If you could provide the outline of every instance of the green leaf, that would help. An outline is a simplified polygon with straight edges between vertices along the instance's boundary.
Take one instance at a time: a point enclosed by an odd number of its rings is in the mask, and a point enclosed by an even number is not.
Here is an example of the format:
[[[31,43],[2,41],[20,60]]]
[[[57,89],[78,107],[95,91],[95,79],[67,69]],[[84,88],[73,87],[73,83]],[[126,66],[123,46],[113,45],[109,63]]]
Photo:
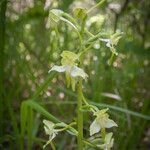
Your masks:
[[[25,102],[22,102],[21,107],[21,136],[24,137],[25,129],[26,128],[27,116],[28,108]]]
[[[89,104],[91,104],[97,106],[99,108],[105,108],[107,107],[116,111],[123,112],[121,113],[126,113],[132,115],[132,116],[142,118],[146,120],[150,120],[150,116],[142,114],[142,113],[137,112],[123,108],[122,107],[114,106],[104,103],[97,103],[91,100],[88,100]],[[66,93],[67,94],[76,98],[78,96],[75,94],[70,90],[63,87],[57,86],[55,86],[55,88]],[[75,104],[75,102],[73,101],[69,101],[69,105],[71,102],[71,104]],[[66,101],[65,103],[65,101],[61,104],[65,104],[63,103],[67,104],[68,102]]]
[[[56,74],[57,73],[52,72],[54,73],[48,74],[48,75],[43,84],[38,87],[33,97],[31,98],[32,100],[37,98],[49,85],[51,80],[53,79]]]
[[[109,105],[104,103],[98,103],[90,101],[88,102],[98,107],[107,107],[111,109],[125,113],[132,115],[136,117],[142,118],[148,120],[150,120],[150,116],[146,115],[133,111],[126,109],[116,106]]]
[[[27,127],[28,141],[28,150],[32,149],[32,139],[33,133],[32,135],[33,128],[32,124],[33,126],[33,110],[30,108],[28,108],[28,113],[27,117],[28,115],[27,119],[28,117],[27,122]]]
[[[47,111],[40,105],[36,102],[32,100],[28,100],[23,103],[26,103],[26,105],[37,111],[37,112],[41,114],[47,118],[51,121],[55,123],[61,123],[61,121]],[[75,135],[77,136],[78,132],[72,127],[69,127],[67,130],[70,134]],[[67,124],[64,123],[65,127]]]

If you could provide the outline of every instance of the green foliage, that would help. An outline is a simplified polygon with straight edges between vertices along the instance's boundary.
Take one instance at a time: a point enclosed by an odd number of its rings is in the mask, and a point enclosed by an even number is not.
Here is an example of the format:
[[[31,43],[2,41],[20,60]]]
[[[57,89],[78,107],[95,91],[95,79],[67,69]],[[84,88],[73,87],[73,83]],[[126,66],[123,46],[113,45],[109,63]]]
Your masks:
[[[44,136],[42,120],[45,118],[54,122],[55,120],[67,122],[67,123],[76,121],[75,112],[77,95],[65,86],[64,76],[57,73],[48,74],[48,70],[55,64],[60,65],[60,55],[63,50],[69,50],[77,54],[81,49],[80,44],[81,40],[77,31],[81,29],[76,21],[69,15],[63,12],[72,13],[72,8],[77,2],[64,0],[59,3],[53,1],[50,6],[50,10],[58,8],[63,9],[62,21],[57,25],[57,29],[47,26],[49,10],[44,10],[45,1],[38,0],[30,4],[26,1],[19,2],[17,1],[8,1],[7,4],[5,28],[5,44],[1,62],[3,61],[4,67],[1,67],[0,72],[3,71],[3,76],[0,75],[0,81],[3,81],[3,87],[0,86],[0,102],[3,98],[0,109],[2,116],[0,125],[2,132],[0,139],[0,149],[41,149],[47,138]],[[88,81],[83,84],[88,89],[83,89],[87,98],[87,102],[101,109],[106,107],[110,109],[109,113],[112,119],[116,121],[119,127],[113,130],[115,139],[114,144],[116,149],[124,150],[129,149],[147,149],[149,143],[146,139],[150,138],[147,134],[149,127],[150,113],[149,109],[150,103],[149,98],[150,80],[149,76],[150,72],[149,34],[150,36],[149,21],[149,1],[127,1],[129,0],[117,1],[109,0],[94,12],[89,13],[89,20],[93,20],[92,15],[100,14],[103,21],[98,23],[90,22],[87,23],[87,29],[84,34],[86,39],[82,47],[86,46],[84,54],[88,51],[84,58],[83,66],[89,77]],[[118,28],[125,33],[116,48],[118,55],[113,57],[112,65],[113,69],[107,63],[111,56],[109,49],[104,42],[98,40],[100,38],[107,38],[114,33],[114,28]],[[55,145],[58,150],[64,149],[76,149],[75,137],[63,132],[55,140]],[[88,114],[90,106],[82,107],[84,114],[84,122],[91,123],[92,119]],[[85,137],[89,137],[88,126],[84,124],[84,133]],[[107,97],[104,93],[114,94],[120,97],[120,100],[114,97]],[[98,148],[88,140],[84,140],[85,143],[93,147],[92,150]],[[86,1],[83,5],[89,10],[90,1]],[[1,26],[2,21],[0,18],[0,31],[4,31]],[[96,43],[92,42],[94,38],[97,39]],[[111,7],[113,6],[121,6],[118,12],[118,7]],[[0,3],[1,8],[2,2],[6,2],[5,0]],[[92,54],[89,50],[93,50]],[[0,44],[0,47],[4,45]]]

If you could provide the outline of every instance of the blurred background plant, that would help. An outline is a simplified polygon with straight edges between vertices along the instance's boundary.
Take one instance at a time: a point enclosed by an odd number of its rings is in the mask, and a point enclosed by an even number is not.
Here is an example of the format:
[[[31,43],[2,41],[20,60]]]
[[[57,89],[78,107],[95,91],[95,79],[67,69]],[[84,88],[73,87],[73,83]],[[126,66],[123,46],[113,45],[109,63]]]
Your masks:
[[[31,0],[1,0],[0,5],[0,95],[0,149],[21,149],[23,144],[23,149],[41,149],[46,139],[42,125],[43,115],[50,119],[52,114],[67,123],[77,119],[72,117],[77,113],[73,110],[76,106],[76,95],[69,89],[64,88],[64,77],[54,74],[49,75],[48,71],[54,63],[59,64],[60,53],[64,50],[70,50],[76,52],[78,45],[78,35],[70,28],[66,27],[65,23],[60,22],[57,30],[48,27],[47,21],[49,9],[58,8],[71,13],[74,7],[81,6],[88,9],[100,1],[88,0],[81,1],[73,0]],[[100,108],[107,106],[111,109],[111,115],[119,126],[117,130],[114,128],[115,138],[115,144],[114,149],[127,150],[142,149],[150,149],[150,95],[150,36],[150,10],[150,1],[146,0],[107,0],[102,7],[98,8],[89,16],[89,20],[86,25],[89,31],[95,34],[100,31],[109,35],[111,33],[119,29],[125,33],[116,49],[119,54],[115,59],[111,67],[109,67],[108,62],[110,55],[108,48],[104,45],[98,42],[92,47],[93,52],[88,54],[84,63],[87,72],[89,76],[89,80],[85,84],[87,91],[86,97]],[[76,149],[76,138],[64,133],[58,137],[55,141],[58,150],[67,149],[71,150]],[[90,116],[85,113],[84,120],[90,123]],[[89,136],[88,125],[84,129],[84,134]],[[22,102],[31,108],[21,107],[25,111],[20,111]],[[20,126],[27,126],[26,131],[21,131]],[[22,120],[26,115],[28,116],[26,121]],[[22,132],[25,132],[24,137],[20,136]],[[44,108],[51,113],[46,112]],[[20,116],[23,117],[20,122]]]

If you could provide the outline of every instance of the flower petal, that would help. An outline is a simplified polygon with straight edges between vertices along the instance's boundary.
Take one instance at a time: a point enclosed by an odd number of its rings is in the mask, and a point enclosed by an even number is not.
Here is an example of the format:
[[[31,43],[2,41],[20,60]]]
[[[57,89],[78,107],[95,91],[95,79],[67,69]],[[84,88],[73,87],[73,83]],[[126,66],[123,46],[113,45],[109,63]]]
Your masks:
[[[56,137],[57,133],[58,132],[53,132],[49,137],[49,141],[51,141]]]
[[[43,122],[45,126],[49,129],[52,129],[54,127],[54,123],[50,121],[44,119]]]
[[[66,66],[60,66],[54,65],[51,70],[47,71],[50,73],[51,71],[64,72],[66,71]]]
[[[107,43],[106,46],[110,48],[111,48],[111,44],[109,43]]]
[[[108,128],[110,128],[114,126],[118,127],[118,125],[111,119],[107,119],[105,123],[105,127]]]
[[[45,133],[48,135],[50,134],[50,131],[47,126],[44,126]]]
[[[107,43],[110,43],[110,39],[103,39],[101,38],[100,40]]]
[[[100,129],[100,125],[97,123],[96,118],[90,126],[90,136],[92,136],[94,134],[99,132],[101,128]]]
[[[106,134],[105,138],[105,142],[108,144],[110,143],[112,138],[113,134],[111,131],[110,133]]]
[[[61,16],[62,16],[63,13],[64,12],[58,9],[52,9],[49,14],[49,16],[53,21],[58,22],[59,21]]]
[[[84,70],[76,66],[73,66],[71,70],[71,76],[74,77],[78,77],[79,76],[83,78],[84,79],[89,76],[84,72]]]

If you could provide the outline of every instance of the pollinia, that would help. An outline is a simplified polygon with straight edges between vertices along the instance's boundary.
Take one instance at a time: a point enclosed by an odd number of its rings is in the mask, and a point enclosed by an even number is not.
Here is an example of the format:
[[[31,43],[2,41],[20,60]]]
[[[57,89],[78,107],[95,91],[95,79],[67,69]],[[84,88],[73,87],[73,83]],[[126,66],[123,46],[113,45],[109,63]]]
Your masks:
[[[89,103],[85,97],[83,91],[83,82],[88,79],[88,73],[85,72],[83,65],[84,56],[88,51],[92,50],[93,45],[98,41],[107,45],[105,46],[110,50],[111,54],[109,61],[109,65],[112,65],[113,57],[118,54],[115,48],[123,33],[119,32],[114,33],[107,38],[105,38],[105,34],[100,32],[95,35],[88,31],[86,27],[86,23],[88,19],[88,14],[94,9],[105,1],[103,0],[95,6],[88,10],[84,8],[74,8],[72,16],[62,11],[63,10],[53,9],[49,11],[48,23],[50,26],[50,28],[56,28],[60,21],[61,21],[72,27],[77,34],[79,38],[79,45],[78,54],[68,50],[63,51],[60,56],[61,56],[61,65],[55,65],[49,70],[49,74],[54,71],[60,73],[64,73],[66,80],[67,88],[71,88],[73,91],[77,93],[77,122],[73,122],[68,125],[61,123],[54,123],[49,120],[43,120],[45,132],[49,137],[49,139],[43,147],[44,149],[49,143],[55,150],[53,142],[55,137],[60,135],[59,133],[70,128],[72,129],[72,133],[77,136],[77,140],[78,150],[89,149],[101,149],[108,150],[112,148],[114,142],[113,133],[107,131],[108,128],[117,127],[117,124],[113,120],[109,118],[108,108],[100,110],[95,106]],[[89,138],[85,139],[83,135],[83,111],[89,111],[93,116],[93,121],[89,127]],[[74,127],[77,123],[77,130]]]

